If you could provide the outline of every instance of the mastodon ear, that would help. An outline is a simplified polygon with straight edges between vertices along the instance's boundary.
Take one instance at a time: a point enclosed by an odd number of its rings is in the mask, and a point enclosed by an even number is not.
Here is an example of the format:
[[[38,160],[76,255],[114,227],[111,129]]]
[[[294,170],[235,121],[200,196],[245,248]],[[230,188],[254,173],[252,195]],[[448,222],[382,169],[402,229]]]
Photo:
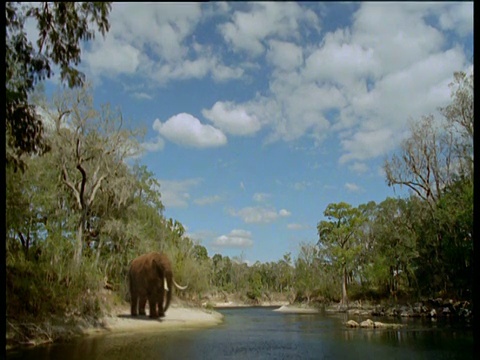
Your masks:
[[[168,285],[166,277],[164,277],[164,289],[167,291],[169,291]]]

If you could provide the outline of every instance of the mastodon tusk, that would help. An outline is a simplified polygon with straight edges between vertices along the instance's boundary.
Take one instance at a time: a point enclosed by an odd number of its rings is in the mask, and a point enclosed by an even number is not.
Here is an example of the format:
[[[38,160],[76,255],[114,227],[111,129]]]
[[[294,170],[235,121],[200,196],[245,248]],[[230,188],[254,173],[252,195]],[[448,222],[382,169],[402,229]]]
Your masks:
[[[181,290],[185,290],[186,289],[188,285],[186,286],[181,286],[176,283],[174,279],[172,279],[173,283],[177,288]]]
[[[168,279],[164,278],[164,289],[167,291],[169,291],[167,280]]]

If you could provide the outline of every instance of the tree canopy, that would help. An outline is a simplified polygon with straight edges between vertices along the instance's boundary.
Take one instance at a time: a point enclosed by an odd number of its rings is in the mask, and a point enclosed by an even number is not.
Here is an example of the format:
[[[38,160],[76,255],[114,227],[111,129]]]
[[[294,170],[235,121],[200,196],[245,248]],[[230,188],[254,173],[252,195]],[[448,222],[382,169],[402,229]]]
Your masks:
[[[23,164],[21,158],[22,154],[41,154],[47,151],[50,147],[43,137],[43,125],[41,119],[35,110],[35,106],[29,101],[29,97],[39,82],[54,75],[54,68],[58,67],[60,71],[60,79],[71,87],[82,85],[84,81],[84,75],[76,68],[81,60],[81,42],[94,38],[95,34],[94,27],[104,35],[109,29],[108,15],[111,9],[111,3],[107,2],[52,2],[32,3],[6,2],[6,126],[7,146],[6,161],[11,162],[18,166]],[[28,20],[36,23],[38,34],[26,34],[25,25]],[[32,42],[36,35],[36,43]]]

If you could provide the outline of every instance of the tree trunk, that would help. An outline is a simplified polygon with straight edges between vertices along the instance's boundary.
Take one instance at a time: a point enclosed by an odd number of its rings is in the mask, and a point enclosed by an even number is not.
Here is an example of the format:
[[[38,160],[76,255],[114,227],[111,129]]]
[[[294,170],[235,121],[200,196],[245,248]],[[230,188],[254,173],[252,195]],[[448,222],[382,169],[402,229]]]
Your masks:
[[[101,236],[99,236],[98,244],[96,252],[95,267],[97,267],[99,260],[100,255],[102,246],[103,246],[103,240]]]
[[[348,307],[348,303],[347,286],[347,270],[345,264],[343,267],[343,273],[342,292],[342,305],[347,305]]]
[[[80,265],[81,257],[82,257],[83,243],[83,229],[84,225],[83,216],[79,222],[78,229],[77,227],[76,246],[74,256],[74,263],[76,266]]]

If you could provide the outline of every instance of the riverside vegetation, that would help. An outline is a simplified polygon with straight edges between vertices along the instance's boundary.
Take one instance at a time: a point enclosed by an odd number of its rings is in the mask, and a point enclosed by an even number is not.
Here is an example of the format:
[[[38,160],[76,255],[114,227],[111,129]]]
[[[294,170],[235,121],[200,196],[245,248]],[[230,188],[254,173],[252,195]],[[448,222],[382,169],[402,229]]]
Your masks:
[[[129,262],[138,255],[152,250],[165,251],[172,261],[177,282],[189,284],[187,291],[175,294],[182,301],[194,305],[212,307],[221,301],[255,305],[280,302],[309,304],[337,304],[341,311],[359,310],[397,315],[418,314],[471,318],[473,305],[473,74],[454,73],[451,104],[441,110],[441,120],[428,115],[412,123],[409,136],[403,142],[399,151],[385,161],[386,182],[391,186],[405,186],[411,190],[410,196],[403,198],[390,197],[379,203],[371,202],[355,207],[344,202],[328,204],[317,225],[319,241],[302,244],[295,258],[289,252],[276,262],[246,264],[241,256],[232,258],[218,254],[209,255],[206,248],[188,237],[180,220],[164,218],[159,183],[149,169],[132,160],[139,149],[141,131],[125,126],[121,113],[107,105],[95,109],[89,85],[81,81],[68,81],[72,88],[61,89],[52,99],[45,99],[38,84],[46,72],[39,67],[29,67],[34,61],[23,42],[24,38],[12,35],[21,32],[15,4],[7,3],[7,52],[6,264],[7,346],[54,341],[77,333],[81,327],[98,325],[102,317],[128,301],[126,274]],[[81,11],[96,14],[102,32],[108,31],[108,2],[104,5],[88,5]],[[78,73],[69,65],[77,59],[70,54],[46,54],[46,59],[65,59],[62,80]],[[54,3],[42,8],[45,13],[51,5],[71,15],[75,9]],[[61,17],[53,21],[77,21],[78,17]],[[18,117],[18,109],[29,113],[27,117]],[[367,300],[372,304],[368,311],[362,306]],[[40,110],[49,124],[38,119]],[[54,44],[64,39],[48,38]],[[32,13],[39,18],[46,14]]]

